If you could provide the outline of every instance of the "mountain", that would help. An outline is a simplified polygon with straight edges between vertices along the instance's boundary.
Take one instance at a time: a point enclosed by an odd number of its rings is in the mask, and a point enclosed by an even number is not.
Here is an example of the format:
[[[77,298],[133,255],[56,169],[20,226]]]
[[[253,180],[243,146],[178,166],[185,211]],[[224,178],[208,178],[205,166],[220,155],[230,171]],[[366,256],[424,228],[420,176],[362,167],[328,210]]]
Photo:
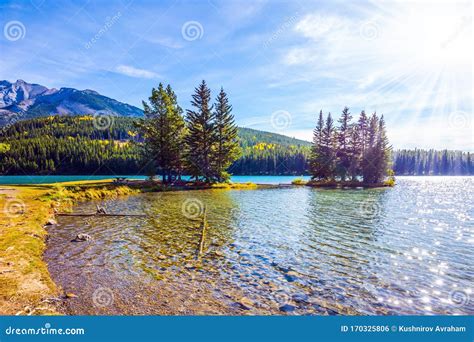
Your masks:
[[[92,90],[79,90],[71,88],[50,89],[44,86],[37,84],[31,84],[21,80],[11,83],[8,81],[4,80],[0,82],[0,126],[19,119],[25,119],[58,114],[63,115],[76,115],[93,114],[97,112],[108,113],[119,116],[138,117],[143,115],[143,111],[138,108],[118,101],[102,95]]]
[[[239,127],[239,136],[243,147],[248,146],[252,146],[260,143],[273,144],[283,146],[295,146],[308,147],[312,145],[312,143],[308,141],[298,139],[281,134],[258,130],[249,128]]]

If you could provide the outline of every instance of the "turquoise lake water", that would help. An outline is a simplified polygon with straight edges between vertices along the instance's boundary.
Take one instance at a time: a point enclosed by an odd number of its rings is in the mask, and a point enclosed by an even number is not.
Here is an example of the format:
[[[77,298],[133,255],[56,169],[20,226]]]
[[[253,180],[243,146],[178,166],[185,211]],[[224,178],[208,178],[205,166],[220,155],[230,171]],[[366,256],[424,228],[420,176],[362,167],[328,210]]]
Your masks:
[[[117,177],[125,177],[129,179],[146,179],[146,176],[122,175],[96,175],[92,176],[86,175],[49,175],[45,176],[37,175],[27,175],[23,176],[0,176],[0,184],[41,184],[63,182],[89,180],[100,180],[109,179]],[[301,178],[309,180],[310,176],[234,176],[231,178],[233,182],[252,182],[260,184],[289,184],[293,180],[297,178]]]
[[[474,177],[399,177],[394,188],[372,189],[317,189],[302,187],[250,190],[170,191],[81,203],[73,208],[75,213],[94,213],[97,204],[106,207],[110,213],[144,214],[144,217],[59,217],[57,226],[49,228],[48,248],[45,255],[53,280],[67,292],[76,294],[77,298],[66,302],[68,313],[100,315],[104,314],[225,315],[337,315],[474,315],[473,285],[474,281]],[[196,260],[201,238],[200,216],[206,207],[208,225],[201,258]],[[287,182],[294,177],[245,177],[238,180]],[[93,240],[80,243],[70,242],[79,233],[88,233]]]

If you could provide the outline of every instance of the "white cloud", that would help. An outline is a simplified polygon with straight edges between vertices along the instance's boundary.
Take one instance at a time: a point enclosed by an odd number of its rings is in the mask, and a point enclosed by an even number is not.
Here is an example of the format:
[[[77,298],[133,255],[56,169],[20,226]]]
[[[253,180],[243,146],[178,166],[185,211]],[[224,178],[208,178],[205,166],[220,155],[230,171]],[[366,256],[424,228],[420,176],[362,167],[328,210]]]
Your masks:
[[[473,139],[472,125],[461,128],[445,124],[450,112],[460,110],[472,116],[472,60],[473,56],[472,39],[472,23],[466,19],[469,2],[453,6],[448,3],[434,3],[429,6],[412,3],[394,3],[382,10],[377,7],[370,9],[366,6],[350,8],[351,16],[332,13],[313,12],[300,19],[293,27],[296,36],[295,43],[285,50],[280,60],[280,69],[282,64],[291,71],[285,81],[289,85],[299,82],[310,95],[310,84],[317,84],[318,92],[299,103],[296,110],[305,116],[312,115],[321,109],[337,114],[345,104],[357,112],[364,109],[370,113],[375,110],[380,114],[385,114],[391,140],[395,148],[412,147],[430,147],[472,150]],[[304,133],[295,131],[294,134],[302,138],[308,136]]]
[[[160,78],[160,75],[152,71],[151,71],[144,69],[136,68],[132,66],[124,65],[119,65],[115,70],[116,72],[130,77],[139,78],[153,79]]]
[[[340,37],[348,33],[350,28],[350,22],[346,18],[332,15],[326,15],[315,13],[317,14],[311,14],[306,16],[295,25],[295,31],[300,33],[304,36],[313,40],[333,40],[337,37]]]

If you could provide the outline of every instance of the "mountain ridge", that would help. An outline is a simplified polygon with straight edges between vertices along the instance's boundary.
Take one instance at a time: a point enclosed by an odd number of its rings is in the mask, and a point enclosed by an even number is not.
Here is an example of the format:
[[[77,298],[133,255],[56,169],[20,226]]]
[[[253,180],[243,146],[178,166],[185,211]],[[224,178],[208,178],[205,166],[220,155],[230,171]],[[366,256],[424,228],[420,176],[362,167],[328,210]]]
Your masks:
[[[115,100],[90,89],[80,90],[73,88],[63,87],[59,89],[53,88],[48,88],[40,84],[24,82],[26,81],[19,79],[15,82],[10,82],[6,80],[0,80],[0,126],[10,123],[19,119],[26,119],[43,116],[54,115],[75,115],[93,114],[99,112],[128,117],[139,117],[143,115],[143,111],[137,107]]]

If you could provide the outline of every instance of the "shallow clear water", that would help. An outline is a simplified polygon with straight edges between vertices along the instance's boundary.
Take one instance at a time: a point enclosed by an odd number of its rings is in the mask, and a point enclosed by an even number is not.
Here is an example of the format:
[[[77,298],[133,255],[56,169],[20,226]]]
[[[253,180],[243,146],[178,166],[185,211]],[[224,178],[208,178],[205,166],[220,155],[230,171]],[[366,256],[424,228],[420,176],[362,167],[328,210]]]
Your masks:
[[[148,218],[132,217],[60,217],[59,226],[51,228],[46,256],[53,279],[67,291],[78,295],[66,303],[68,312],[76,314],[403,314],[474,314],[473,284],[474,274],[474,177],[406,177],[398,179],[398,185],[393,189],[349,190],[329,190],[294,187],[285,189],[192,191],[146,194],[103,202],[111,213],[146,213]],[[196,260],[200,239],[200,220],[193,218],[196,208],[207,207],[208,228],[202,257]],[[74,208],[75,212],[93,213],[96,203],[88,202]],[[70,242],[78,232],[90,234],[94,240],[86,242]]]

